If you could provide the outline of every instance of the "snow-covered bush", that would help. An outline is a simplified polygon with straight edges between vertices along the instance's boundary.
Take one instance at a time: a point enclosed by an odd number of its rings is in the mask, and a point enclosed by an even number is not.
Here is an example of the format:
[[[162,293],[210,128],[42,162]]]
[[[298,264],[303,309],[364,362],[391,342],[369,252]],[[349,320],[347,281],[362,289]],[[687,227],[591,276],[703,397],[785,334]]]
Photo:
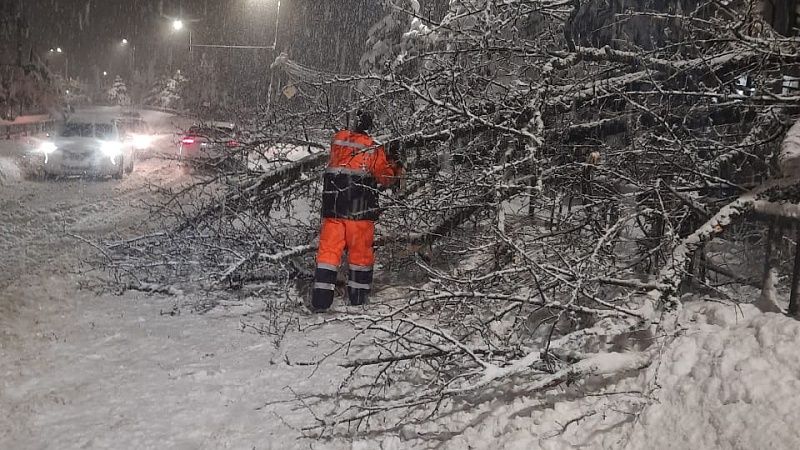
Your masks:
[[[7,119],[12,119],[17,115],[29,112],[41,112],[56,103],[56,89],[45,70],[35,65],[24,66],[0,65],[0,117]]]
[[[158,79],[145,98],[144,103],[148,105],[164,108],[179,109],[183,108],[184,90],[186,84],[189,80],[184,76],[180,70],[176,70],[176,72],[170,76],[166,75]]]
[[[368,30],[367,50],[359,61],[363,71],[376,73],[387,72],[397,68],[397,66],[422,49],[421,44],[433,39],[434,33],[418,18],[413,16],[420,14],[420,3],[416,0],[383,0],[383,5],[389,12]]]
[[[106,98],[109,103],[120,106],[128,106],[132,103],[129,95],[127,86],[123,79],[118,75],[115,79],[112,85],[106,92]]]

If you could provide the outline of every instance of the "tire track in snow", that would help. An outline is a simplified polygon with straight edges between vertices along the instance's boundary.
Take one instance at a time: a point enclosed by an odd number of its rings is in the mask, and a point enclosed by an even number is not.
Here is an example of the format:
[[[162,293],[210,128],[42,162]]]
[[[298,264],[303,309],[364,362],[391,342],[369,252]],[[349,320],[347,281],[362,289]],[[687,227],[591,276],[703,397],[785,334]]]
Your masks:
[[[90,256],[96,251],[67,234],[81,235],[91,240],[98,240],[116,233],[123,235],[142,225],[147,219],[148,214],[141,202],[146,199],[152,200],[155,195],[149,188],[150,183],[167,184],[180,183],[184,178],[165,161],[151,159],[140,164],[140,170],[120,181],[72,179],[52,182],[21,180],[0,189],[0,254],[2,258],[0,273],[0,322],[11,322],[19,308],[25,301],[17,291],[11,292],[13,286],[35,286],[37,279],[56,274],[65,274],[75,270],[83,259]]]

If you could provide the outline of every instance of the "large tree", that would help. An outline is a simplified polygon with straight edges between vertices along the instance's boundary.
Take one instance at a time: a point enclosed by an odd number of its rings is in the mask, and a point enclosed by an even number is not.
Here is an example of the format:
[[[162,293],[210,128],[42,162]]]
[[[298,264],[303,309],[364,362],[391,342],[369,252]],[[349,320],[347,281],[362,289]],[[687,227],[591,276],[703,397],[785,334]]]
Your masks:
[[[207,179],[193,192],[194,207],[169,216],[170,234],[136,241],[124,255],[127,268],[143,256],[173,263],[167,272],[142,262],[136,276],[146,286],[161,286],[177,272],[216,288],[280,290],[286,285],[263,283],[308,276],[317,219],[300,220],[292,211],[319,198],[318,172],[325,162],[326,129],[344,125],[346,112],[365,107],[378,112],[380,141],[402,156],[409,172],[402,188],[386,195],[379,242],[385,257],[383,276],[410,287],[402,302],[390,303],[391,311],[332,319],[353,321],[360,332],[341,347],[344,352],[367,334],[377,350],[354,360],[349,366],[375,378],[369,389],[352,388],[362,403],[343,402],[347,414],[316,424],[326,428],[403,408],[419,419],[456,398],[513,380],[532,393],[594,375],[624,373],[646,366],[658,357],[658,348],[675,336],[681,294],[697,265],[715,266],[693,258],[717,235],[735,239],[730,226],[754,208],[757,201],[792,183],[792,179],[761,183],[776,174],[776,148],[787,126],[798,114],[798,96],[786,77],[797,70],[798,43],[777,33],[752,2],[682,1],[531,1],[451,0],[443,16],[425,16],[416,1],[396,0],[371,34],[361,74],[317,67],[287,55],[277,64],[302,94],[285,101],[293,108],[264,121],[248,156],[267,159],[234,179],[226,171],[213,175],[229,188],[209,191]],[[306,145],[311,154],[290,164],[275,156],[276,142]],[[405,380],[403,373],[413,373],[417,387],[398,399],[382,396],[375,390]],[[340,109],[330,102],[328,93],[347,88],[353,101]],[[202,259],[202,273],[188,265]],[[746,279],[726,271],[736,283]],[[186,260],[185,272],[173,264]]]

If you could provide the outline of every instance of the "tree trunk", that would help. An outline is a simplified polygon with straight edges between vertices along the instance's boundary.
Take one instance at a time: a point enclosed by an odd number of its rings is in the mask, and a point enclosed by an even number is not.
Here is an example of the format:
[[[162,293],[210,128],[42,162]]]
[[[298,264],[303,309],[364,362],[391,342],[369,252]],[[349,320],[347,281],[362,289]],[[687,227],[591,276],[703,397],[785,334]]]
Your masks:
[[[795,258],[792,279],[792,285],[789,304],[789,308],[788,312],[790,316],[800,319],[800,314],[797,296],[798,296],[798,283],[800,283],[800,252],[797,244],[795,244]],[[797,231],[797,239],[800,239],[800,226]],[[800,240],[796,240],[796,242],[800,242]]]
[[[776,293],[775,291],[777,279],[777,269],[779,264],[779,260],[775,246],[776,239],[782,235],[778,225],[777,219],[773,217],[770,219],[767,239],[765,245],[765,253],[764,270],[761,287],[762,289],[760,296],[755,305],[763,312],[781,312],[776,302]]]

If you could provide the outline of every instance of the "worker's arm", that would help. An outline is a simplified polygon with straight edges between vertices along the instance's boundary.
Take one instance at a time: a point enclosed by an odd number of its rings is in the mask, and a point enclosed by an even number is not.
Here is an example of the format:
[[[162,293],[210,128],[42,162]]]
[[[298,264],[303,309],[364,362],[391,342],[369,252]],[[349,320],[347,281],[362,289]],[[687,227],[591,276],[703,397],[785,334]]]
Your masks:
[[[372,174],[381,186],[388,187],[395,183],[403,174],[403,166],[398,162],[389,160],[383,147],[381,146],[375,151],[375,158],[372,169]]]

